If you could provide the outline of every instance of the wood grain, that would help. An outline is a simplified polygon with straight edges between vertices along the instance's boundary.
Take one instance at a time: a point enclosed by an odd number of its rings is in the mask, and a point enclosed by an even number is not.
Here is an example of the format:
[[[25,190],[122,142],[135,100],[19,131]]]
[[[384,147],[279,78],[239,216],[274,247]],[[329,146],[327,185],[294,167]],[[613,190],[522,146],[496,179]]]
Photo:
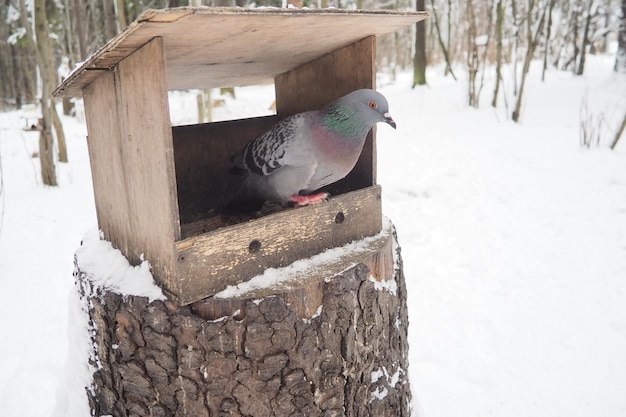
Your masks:
[[[176,242],[178,254],[177,272],[180,282],[180,289],[177,299],[183,305],[204,298],[224,289],[229,285],[235,285],[247,280],[268,268],[285,266],[299,259],[307,258],[330,248],[340,246],[367,236],[373,236],[381,230],[382,223],[380,187],[375,186],[331,198],[330,202],[279,212],[253,221],[224,228]],[[322,273],[330,273],[331,268],[341,268],[344,262],[338,262],[331,265]],[[339,212],[343,220],[336,220]],[[251,250],[251,244],[259,248]]]
[[[105,237],[124,253],[131,263],[139,263],[142,257],[149,259],[156,279],[167,289],[176,292],[178,287],[174,274],[174,242],[180,239],[180,229],[176,191],[173,150],[165,81],[165,60],[162,38],[156,38],[123,61],[115,68],[97,79],[86,88],[85,97],[86,118],[89,134],[89,149],[99,227],[103,230]]]
[[[277,77],[275,81],[277,114],[282,118],[292,114],[321,107],[355,90],[365,88],[375,89],[376,73],[375,60],[376,54],[375,50],[376,44],[374,36],[369,36],[354,43],[333,51],[317,59],[302,65]],[[347,177],[325,189],[334,195],[376,184],[376,163],[375,126],[368,135],[363,150],[355,167]]]
[[[174,152],[176,171],[176,179],[181,223],[186,224],[206,217],[209,212],[220,209],[233,198],[243,178],[227,172],[232,166],[230,159],[235,152],[243,148],[245,144],[271,128],[278,121],[275,116],[248,119],[195,125],[173,127]]]
[[[100,72],[113,67],[154,37],[163,37],[167,56],[167,88],[170,90],[264,84],[273,82],[275,77],[322,56],[371,35],[389,33],[429,17],[427,12],[403,11],[370,11],[327,9],[254,9],[232,8],[175,8],[157,11],[148,9],[134,22],[90,57],[55,90],[54,95],[58,97],[82,96],[83,88],[94,80],[94,71]]]

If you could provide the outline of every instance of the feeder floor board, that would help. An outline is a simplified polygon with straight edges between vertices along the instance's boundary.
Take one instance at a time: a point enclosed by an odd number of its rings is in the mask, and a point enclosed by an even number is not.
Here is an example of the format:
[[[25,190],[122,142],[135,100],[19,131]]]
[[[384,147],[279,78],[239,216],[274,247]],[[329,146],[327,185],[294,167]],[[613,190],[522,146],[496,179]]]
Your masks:
[[[147,10],[134,22],[90,57],[70,75],[54,92],[55,97],[82,96],[83,88],[155,37],[163,37],[167,61],[167,84],[169,90],[265,84],[274,82],[275,77],[338,49],[372,35],[390,33],[427,18],[428,12],[404,11],[375,11],[328,9],[262,9],[184,7],[162,10]]]
[[[236,285],[264,272],[268,268],[284,267],[299,259],[307,258],[320,253],[327,249],[342,246],[353,241],[376,235],[382,230],[381,189],[378,185],[355,191],[333,197],[327,202],[271,214],[252,221],[221,228],[176,242],[177,259],[176,272],[179,278],[178,301],[181,306],[204,298],[223,290],[230,285]],[[345,259],[338,263],[329,263],[320,273],[330,277],[345,268]]]

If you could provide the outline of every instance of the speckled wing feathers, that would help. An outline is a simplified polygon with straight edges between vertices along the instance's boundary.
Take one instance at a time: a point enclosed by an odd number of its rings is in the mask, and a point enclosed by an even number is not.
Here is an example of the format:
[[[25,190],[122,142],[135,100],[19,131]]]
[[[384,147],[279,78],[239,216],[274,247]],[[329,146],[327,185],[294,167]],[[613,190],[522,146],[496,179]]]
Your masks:
[[[270,130],[251,142],[243,149],[242,153],[234,158],[233,162],[241,168],[246,169],[258,175],[268,175],[282,166],[286,147],[297,137],[296,132],[301,123],[303,118],[303,114],[298,114],[282,120]]]
[[[232,160],[238,170],[248,174],[243,182],[235,200],[255,199],[283,203],[291,202],[293,196],[312,193],[327,185],[344,178],[354,167],[358,160],[368,131],[378,122],[385,122],[395,127],[395,123],[388,112],[388,103],[382,95],[370,89],[357,90],[318,110],[314,110],[288,117],[279,122],[270,130],[255,139],[234,156]]]

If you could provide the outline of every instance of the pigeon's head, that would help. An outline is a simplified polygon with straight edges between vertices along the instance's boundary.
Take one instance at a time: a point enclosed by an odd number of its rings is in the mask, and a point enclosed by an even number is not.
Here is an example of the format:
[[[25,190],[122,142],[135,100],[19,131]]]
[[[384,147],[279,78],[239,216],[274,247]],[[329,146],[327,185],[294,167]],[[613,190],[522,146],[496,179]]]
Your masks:
[[[385,97],[380,93],[371,89],[359,89],[339,99],[355,110],[355,111],[358,116],[373,126],[375,124],[379,122],[383,122],[388,124],[395,129],[396,128],[396,124],[389,112],[389,106]]]

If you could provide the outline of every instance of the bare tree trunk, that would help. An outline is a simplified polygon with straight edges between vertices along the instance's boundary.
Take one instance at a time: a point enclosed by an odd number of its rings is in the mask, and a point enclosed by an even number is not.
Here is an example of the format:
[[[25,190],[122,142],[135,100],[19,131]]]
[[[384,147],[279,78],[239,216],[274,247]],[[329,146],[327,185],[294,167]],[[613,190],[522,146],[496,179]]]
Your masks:
[[[52,51],[45,6],[45,0],[41,5],[39,0],[35,4],[35,34],[33,34],[27,18],[27,13],[24,0],[20,0],[20,4],[22,16],[22,22],[25,26],[28,42],[34,51],[41,80],[41,105],[42,119],[40,123],[41,132],[39,144],[39,155],[41,166],[42,181],[47,185],[57,185],[56,172],[54,157],[54,138],[52,134],[52,127],[55,131],[58,147],[58,159],[62,162],[68,162],[67,150],[65,137],[61,122],[52,96],[52,92],[57,83],[56,71],[53,64]]]
[[[87,58],[87,47],[86,45],[87,41],[85,33],[84,26],[86,22],[84,4],[82,0],[74,0],[74,14],[76,19],[76,23],[75,28],[76,32],[75,35],[78,40],[79,54],[79,58],[81,61]]]
[[[196,95],[197,105],[198,119],[198,123],[212,122],[212,110],[211,89],[206,89],[204,90],[198,90]]]
[[[496,18],[495,31],[496,53],[496,77],[493,97],[492,102],[492,107],[497,107],[497,102],[499,91],[499,89],[502,78],[501,70],[502,66],[502,36],[504,15],[503,0],[498,0],[496,4]]]
[[[201,90],[198,90],[196,94],[197,114],[197,120],[199,124],[204,122],[204,102],[203,95]]]
[[[579,22],[579,18],[581,13],[580,8],[583,7],[579,4],[581,0],[576,0],[572,5],[573,9],[572,18],[572,39],[571,39],[573,51],[573,56],[565,63],[565,67],[569,67],[571,64],[572,72],[576,73],[576,64],[578,60],[578,56],[580,51],[578,42]]]
[[[75,44],[74,28],[74,24],[71,11],[73,0],[64,0],[64,29],[66,41],[66,52],[69,59],[70,69],[75,63],[80,62],[80,58],[77,56]]]
[[[585,63],[587,46],[589,42],[589,33],[592,16],[592,12],[593,0],[587,0],[587,7],[585,19],[585,25],[583,31],[583,36],[581,41],[580,56],[577,67],[575,71],[576,75],[582,75],[584,71],[584,67]]]
[[[489,43],[491,38],[493,18],[492,9],[493,11],[493,4],[491,0],[486,2],[486,21],[487,25],[486,30],[486,37],[485,41],[481,45],[477,45],[477,50],[482,50],[482,54],[479,54],[479,62],[478,64],[481,69],[481,74],[480,83],[477,92],[477,105],[484,85],[484,80],[486,71],[485,70],[487,59],[487,55],[489,48]]]
[[[414,59],[414,65],[413,88],[417,85],[426,85],[426,52],[425,48],[426,42],[425,21],[416,22],[415,52]],[[425,10],[425,0],[416,0],[416,10],[421,11]]]
[[[547,65],[550,48],[550,43],[552,23],[552,14],[554,6],[556,0],[550,0],[548,14],[548,18],[546,32],[545,46],[543,64],[541,81],[545,81],[545,74],[547,70]]]
[[[117,33],[115,14],[114,7],[112,1],[114,0],[103,0],[102,3],[104,23],[104,34],[106,39],[110,39],[114,37]]]
[[[15,95],[16,109],[20,109],[22,105],[22,101],[25,96],[25,90],[23,76],[24,68],[21,64],[17,45],[11,45],[11,51],[13,66],[14,69],[13,74],[15,89]]]
[[[54,102],[54,99],[51,99],[51,118],[54,129],[56,136],[58,147],[58,158],[59,162],[68,163],[68,158],[66,142],[63,127]],[[51,92],[55,86],[51,86]]]
[[[118,33],[125,29],[127,25],[126,18],[125,8],[125,4],[124,0],[114,0],[115,12],[116,16],[117,26]]]
[[[620,25],[618,33],[618,48],[614,68],[615,71],[618,72],[626,73],[626,0],[622,0],[621,9],[621,18]]]
[[[11,44],[4,42],[10,35],[12,30],[12,25],[0,25],[0,109],[1,112],[8,99],[16,98],[17,92],[16,80],[14,73],[21,70],[14,67],[13,54],[11,50]],[[6,9],[0,6],[0,21],[6,20]]]
[[[57,186],[53,147],[53,139],[51,130],[52,114],[54,103],[51,96],[53,79],[51,75],[53,71],[52,66],[51,48],[49,40],[48,26],[45,5],[45,0],[36,0],[34,10],[35,30],[37,39],[36,46],[42,84],[41,101],[41,110],[42,114],[39,144],[39,157],[41,165],[41,170],[42,180],[45,185]]]
[[[454,59],[454,55],[451,49],[451,42],[452,18],[451,16],[452,12],[452,0],[448,0],[447,17],[447,49],[451,63]],[[450,66],[450,72],[452,68]]]
[[[626,111],[623,118],[623,119],[616,133],[613,141],[610,147],[610,148],[614,150],[618,143],[623,133],[626,128]]]
[[[517,74],[518,70],[518,60],[519,42],[521,25],[517,10],[516,0],[511,0],[511,10],[513,22],[515,33],[514,37],[513,58],[513,93],[516,97],[518,93],[518,78]]]
[[[449,53],[449,39],[447,48],[442,39],[441,29],[438,16],[435,5],[434,0],[431,0],[431,6],[434,24],[436,31],[438,41],[443,53],[445,62],[446,62],[445,74],[450,73],[454,80],[456,81],[457,79],[453,72],[450,58]],[[450,36],[449,32],[447,36]]]
[[[476,31],[476,20],[474,4],[472,0],[467,0],[466,5],[466,18],[468,22],[467,35],[467,46],[466,59],[468,70],[468,104],[473,107],[478,108],[478,101],[476,81],[477,77],[479,64],[478,51],[476,43],[477,32]]]
[[[527,21],[527,25],[526,29],[527,33],[527,49],[521,76],[520,87],[517,96],[515,108],[512,114],[512,120],[518,122],[519,120],[525,83],[526,79],[535,50],[538,43],[539,37],[542,30],[546,13],[545,5],[539,20],[534,31],[532,26],[533,22],[532,15],[534,11],[534,7],[535,3],[534,0],[528,0]]]

